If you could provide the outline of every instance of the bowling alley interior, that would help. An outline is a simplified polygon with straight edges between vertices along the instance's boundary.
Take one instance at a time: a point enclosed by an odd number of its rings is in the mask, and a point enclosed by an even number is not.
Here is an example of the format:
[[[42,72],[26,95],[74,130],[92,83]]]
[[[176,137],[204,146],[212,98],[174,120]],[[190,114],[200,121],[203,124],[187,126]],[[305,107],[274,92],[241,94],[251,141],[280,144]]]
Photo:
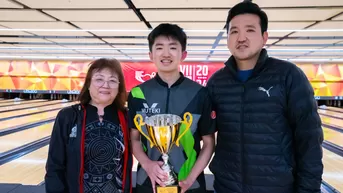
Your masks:
[[[211,75],[223,67],[225,62],[231,55],[227,45],[226,19],[230,8],[243,0],[77,0],[0,0],[0,183],[0,193],[45,193],[45,184],[44,179],[50,139],[56,116],[61,109],[79,103],[78,99],[90,62],[100,58],[114,58],[120,61],[124,74],[127,94],[134,87],[156,76],[156,69],[149,57],[149,49],[147,37],[151,30],[162,23],[171,23],[179,25],[187,35],[187,57],[180,66],[180,71],[187,77],[205,86]],[[343,193],[343,0],[289,0],[285,1],[265,0],[252,0],[265,11],[269,18],[268,29],[269,38],[265,46],[269,56],[289,61],[295,64],[305,73],[313,88],[324,135],[323,148],[323,156],[324,172],[322,178],[321,191],[327,193]],[[213,192],[213,175],[207,166],[205,172],[207,192]],[[135,176],[138,162],[134,159],[132,172],[133,180],[133,191],[135,191]]]

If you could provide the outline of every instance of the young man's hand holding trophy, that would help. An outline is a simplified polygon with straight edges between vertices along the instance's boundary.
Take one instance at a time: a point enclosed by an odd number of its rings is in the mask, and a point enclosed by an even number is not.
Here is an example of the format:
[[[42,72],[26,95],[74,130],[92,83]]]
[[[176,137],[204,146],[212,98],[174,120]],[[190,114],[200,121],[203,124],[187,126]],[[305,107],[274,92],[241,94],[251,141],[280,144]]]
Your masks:
[[[172,168],[168,162],[168,153],[171,149],[173,145],[179,146],[179,141],[191,126],[193,119],[191,113],[187,112],[183,115],[183,121],[178,115],[170,114],[160,114],[145,118],[145,121],[143,121],[143,116],[137,113],[134,118],[134,122],[137,128],[143,136],[147,138],[150,143],[150,147],[156,146],[156,147],[162,155],[163,162],[162,169],[168,176],[168,180],[164,181],[165,187],[157,186],[156,193],[178,193],[179,188],[177,184],[177,178]],[[143,126],[145,126],[147,130],[147,134],[144,133],[142,129]]]

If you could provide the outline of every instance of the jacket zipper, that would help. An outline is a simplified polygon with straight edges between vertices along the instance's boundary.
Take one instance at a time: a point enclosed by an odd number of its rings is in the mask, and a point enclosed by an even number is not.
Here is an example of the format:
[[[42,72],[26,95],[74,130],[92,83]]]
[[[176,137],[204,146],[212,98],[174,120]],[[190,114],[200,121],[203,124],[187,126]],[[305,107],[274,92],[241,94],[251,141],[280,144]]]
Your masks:
[[[245,85],[243,82],[243,90],[241,98],[241,121],[240,119],[241,125],[240,135],[241,139],[241,161],[242,179],[242,193],[246,192],[245,191],[244,188],[245,180],[245,176],[244,161],[244,120],[243,122],[244,116],[244,101],[245,89]]]
[[[79,189],[80,193],[84,193],[83,188],[84,181],[83,183],[84,167],[84,145],[85,141],[86,119],[86,115],[87,113],[85,108],[82,109],[84,109],[82,122],[81,131],[81,146],[80,144],[81,152],[81,158],[80,169],[79,182],[80,186]]]
[[[168,86],[167,90],[167,94],[166,105],[166,113],[170,112],[169,111],[169,99],[170,93],[170,89]]]

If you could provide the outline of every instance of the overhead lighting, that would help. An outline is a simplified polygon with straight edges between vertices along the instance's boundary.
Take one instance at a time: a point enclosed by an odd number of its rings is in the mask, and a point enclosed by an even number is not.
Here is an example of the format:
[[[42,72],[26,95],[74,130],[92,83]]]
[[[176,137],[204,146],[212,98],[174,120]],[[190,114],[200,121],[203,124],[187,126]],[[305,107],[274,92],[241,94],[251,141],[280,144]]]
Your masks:
[[[343,32],[343,29],[283,29],[281,30],[268,30],[268,32],[295,32],[293,31],[298,32],[328,32],[326,31],[331,32]]]
[[[16,29],[2,28],[0,31],[25,31],[48,32],[77,32],[88,31],[105,32],[149,32],[152,30],[147,30],[123,29],[25,29],[27,28]]]
[[[114,57],[102,56],[92,56],[86,57],[88,56],[82,56],[78,57],[74,56],[70,57],[66,56],[47,56],[43,55],[29,56],[9,55],[0,55],[0,58],[5,59],[36,59],[40,60],[47,59],[54,59],[59,60],[57,59],[66,60],[92,60],[100,58],[116,58],[117,60],[124,61],[149,61],[151,60],[147,57],[118,57],[112,56]],[[328,58],[324,59],[308,58],[291,58],[287,59],[281,59],[284,60],[296,62],[343,62],[343,58],[332,59]],[[186,58],[185,61],[208,62],[223,62],[227,60],[229,58],[212,58],[200,57],[198,58]]]
[[[84,32],[88,31],[97,32],[150,32],[153,30],[149,29],[35,29],[21,28],[17,29],[3,28],[4,29],[0,29],[0,31],[21,31],[40,32]],[[221,29],[215,30],[206,30],[201,29],[197,30],[183,30],[186,32],[201,32],[199,33],[206,32],[224,32],[227,30],[219,30]]]
[[[325,48],[313,49],[286,49],[288,48],[284,49],[270,48],[266,50],[271,51],[276,51],[297,52],[299,51],[304,52],[309,51],[324,52],[338,52],[343,51],[343,49],[329,49]]]
[[[290,61],[305,62],[343,62],[343,58],[339,59],[341,58],[335,59],[328,59],[330,58],[324,59],[319,59],[303,58],[294,58],[290,59],[285,59]]]
[[[40,50],[44,49],[45,50],[147,50],[150,48],[119,48],[107,47],[109,48],[100,47],[96,48],[96,47],[87,48],[83,47],[43,47],[25,47],[21,46],[19,47],[15,47],[11,46],[13,47],[0,47],[0,49],[8,49],[17,50],[15,49],[21,50],[25,49]]]
[[[118,47],[120,48],[117,47],[112,49],[119,50],[149,50],[148,46],[147,48],[122,48]]]
[[[97,32],[151,32],[151,29],[145,29],[147,30],[141,29],[30,29],[24,28],[16,29],[2,28],[0,31],[16,31],[45,32],[84,32],[88,31]],[[270,32],[343,32],[343,29],[271,29],[267,31]],[[226,32],[226,30],[219,30],[221,29],[215,30],[211,30],[200,29],[196,30],[183,30],[186,32],[197,32],[201,33],[214,32]]]
[[[74,47],[0,47],[0,50],[14,50],[12,51],[21,50],[34,50],[38,51],[39,50],[121,50],[123,51],[128,50],[126,51],[135,50],[140,50],[145,52],[150,50],[148,49],[150,48],[127,48],[123,47],[123,48],[119,47],[115,48],[110,47],[108,48],[87,48],[82,47],[78,48]],[[297,53],[298,52],[327,52],[343,52],[343,49],[325,49],[327,48],[319,49],[290,49],[284,48],[280,49],[276,48],[269,48],[268,51],[272,53],[283,52]],[[188,52],[202,52],[206,51],[211,52],[209,51],[221,52],[230,53],[228,49],[216,49],[211,48],[209,49],[187,49]]]
[[[42,55],[30,56],[26,56],[8,55],[0,55],[0,58],[7,59],[41,59],[66,59],[85,60],[91,60],[105,57],[106,56],[100,57],[102,56],[96,57],[86,57],[80,56],[81,57],[72,56],[74,57],[62,56],[46,56]],[[114,57],[119,60],[125,60],[130,58],[122,57]]]

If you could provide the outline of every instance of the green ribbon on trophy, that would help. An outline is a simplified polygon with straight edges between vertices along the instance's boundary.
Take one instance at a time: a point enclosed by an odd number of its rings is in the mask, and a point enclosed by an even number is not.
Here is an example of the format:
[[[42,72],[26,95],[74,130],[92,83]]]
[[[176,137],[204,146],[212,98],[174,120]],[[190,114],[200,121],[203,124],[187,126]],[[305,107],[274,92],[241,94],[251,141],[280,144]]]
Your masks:
[[[143,115],[137,114],[134,118],[134,122],[137,128],[140,132],[150,143],[150,148],[155,147],[159,150],[162,155],[162,158],[164,162],[163,166],[160,168],[168,174],[168,179],[165,183],[166,186],[164,187],[157,186],[156,193],[168,192],[169,193],[178,193],[178,189],[179,190],[176,176],[168,162],[168,154],[174,144],[179,147],[179,142],[183,135],[185,135],[188,129],[190,129],[193,119],[191,113],[187,112],[183,114],[183,121],[180,116],[172,114],[162,114],[154,115],[145,119],[145,123],[143,120]],[[147,135],[141,130],[144,125],[147,130]],[[185,127],[182,133],[180,133],[180,129],[181,125]]]

